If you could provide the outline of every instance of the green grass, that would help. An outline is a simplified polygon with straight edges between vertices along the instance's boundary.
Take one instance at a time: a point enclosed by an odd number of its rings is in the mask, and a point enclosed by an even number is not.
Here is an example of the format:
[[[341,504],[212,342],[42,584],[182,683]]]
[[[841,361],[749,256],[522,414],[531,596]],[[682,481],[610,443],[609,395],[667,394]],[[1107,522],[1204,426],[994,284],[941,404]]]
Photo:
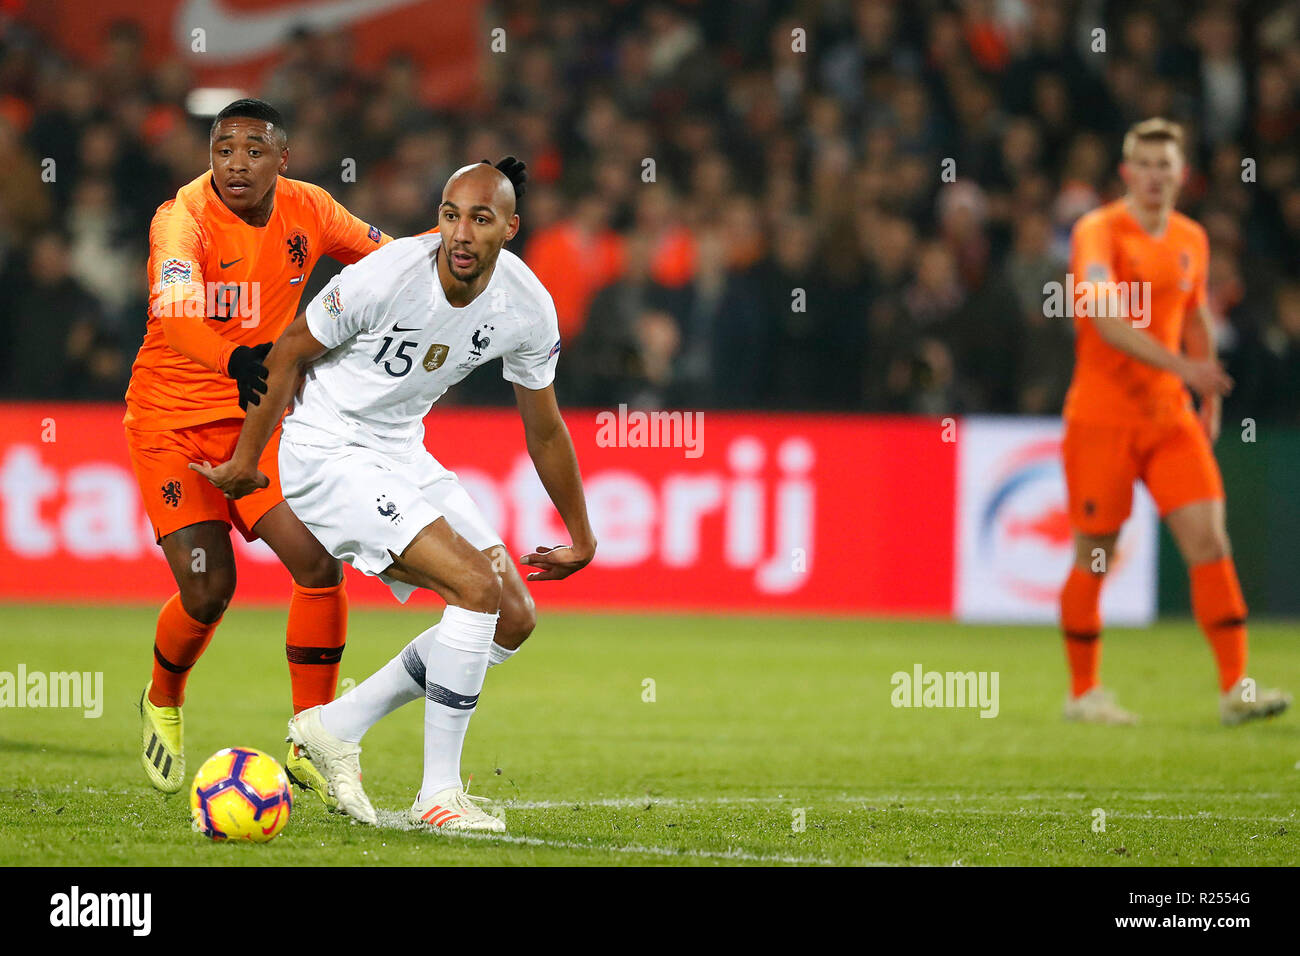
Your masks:
[[[0,863],[28,865],[684,864],[777,863],[897,864],[1292,865],[1300,861],[1300,723],[1295,714],[1232,730],[1218,726],[1212,658],[1194,626],[1176,620],[1145,631],[1114,630],[1107,638],[1103,673],[1122,701],[1144,716],[1138,729],[1066,725],[1059,718],[1065,667],[1053,629],[976,627],[930,622],[681,616],[545,615],[531,643],[509,663],[491,670],[467,742],[462,772],[474,775],[473,790],[507,804],[508,838],[448,838],[399,826],[420,779],[422,704],[411,705],[379,724],[365,740],[365,786],[389,825],[371,829],[325,813],[313,797],[299,799],[285,833],[266,846],[216,845],[189,831],[187,795],[166,798],[150,789],[138,764],[136,700],[149,672],[154,609],[0,607],[0,671],[103,670],[105,709],[98,720],[60,709],[0,710]],[[283,657],[284,611],[232,609],[191,680],[185,714],[190,771],[220,747],[246,744],[282,756],[289,683]],[[890,704],[890,675],[920,662],[926,670],[994,670],[1000,673],[1000,714],[983,720],[974,710],[896,709]],[[431,622],[428,611],[355,611],[342,675],[359,681]],[[1267,685],[1300,688],[1300,645],[1294,624],[1260,623],[1252,628],[1252,671]],[[1094,808],[1106,811],[1106,832],[1093,832]],[[642,701],[646,678],[654,680],[655,702]],[[807,829],[791,827],[801,807]]]

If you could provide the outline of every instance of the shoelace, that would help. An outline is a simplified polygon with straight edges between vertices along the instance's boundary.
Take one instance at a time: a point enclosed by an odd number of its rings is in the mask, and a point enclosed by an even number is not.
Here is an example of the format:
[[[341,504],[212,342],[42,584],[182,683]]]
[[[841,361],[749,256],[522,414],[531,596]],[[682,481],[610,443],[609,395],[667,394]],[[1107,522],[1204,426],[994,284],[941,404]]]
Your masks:
[[[481,808],[480,804],[485,805],[490,804],[490,800],[485,797],[472,795],[462,789],[448,802],[453,804],[455,809],[461,810],[467,815],[479,815],[487,817],[493,816]]]
[[[462,795],[469,800],[479,804],[488,805],[493,803],[492,799],[485,796],[473,795],[469,792],[473,781],[473,776],[471,773],[462,790]]]

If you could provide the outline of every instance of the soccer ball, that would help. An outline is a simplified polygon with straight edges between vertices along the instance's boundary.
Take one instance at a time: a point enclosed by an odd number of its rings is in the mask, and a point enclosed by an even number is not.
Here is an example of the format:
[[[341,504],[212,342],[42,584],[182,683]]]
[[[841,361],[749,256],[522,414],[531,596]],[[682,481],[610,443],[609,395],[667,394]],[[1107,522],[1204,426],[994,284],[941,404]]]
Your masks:
[[[281,831],[288,821],[292,807],[292,793],[285,771],[277,761],[266,753],[250,748],[227,748],[218,752],[204,762],[196,774],[191,789],[191,809],[193,828],[214,840],[243,840],[260,843],[269,841]]]

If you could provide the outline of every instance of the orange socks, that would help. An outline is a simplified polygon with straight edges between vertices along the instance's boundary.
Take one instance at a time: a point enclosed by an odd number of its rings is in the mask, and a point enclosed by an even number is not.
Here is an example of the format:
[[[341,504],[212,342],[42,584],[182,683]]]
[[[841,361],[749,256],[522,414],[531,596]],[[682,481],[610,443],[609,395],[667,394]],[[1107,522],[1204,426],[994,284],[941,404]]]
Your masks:
[[[1224,558],[1190,568],[1192,604],[1194,615],[1212,647],[1218,665],[1220,690],[1225,692],[1244,676],[1247,655],[1246,608],[1232,559]],[[1100,656],[1100,621],[1099,600],[1103,577],[1073,566],[1061,593],[1061,620],[1072,683],[1071,692],[1076,698],[1097,685]]]
[[[334,700],[341,658],[345,644],[348,601],[343,582],[327,588],[307,588],[294,583],[288,618],[286,649],[291,681],[294,713]]]
[[[220,620],[209,624],[204,624],[192,618],[184,609],[178,592],[163,606],[158,619],[154,651],[155,661],[149,699],[155,706],[182,706],[184,699],[184,692],[189,671],[205,650]]]
[[[334,698],[346,633],[347,601],[344,583],[328,588],[306,588],[294,583],[288,619],[286,651],[290,671],[294,712],[328,702]],[[205,650],[219,622],[204,624],[189,617],[176,593],[163,607],[158,618],[154,655],[153,681],[148,699],[157,706],[182,706],[189,671]]]
[[[1190,569],[1191,595],[1193,612],[1213,650],[1219,669],[1219,683],[1221,692],[1225,692],[1244,676],[1247,654],[1247,633],[1245,625],[1247,609],[1231,557],[1225,557],[1218,560],[1197,565]]]
[[[1061,593],[1061,626],[1064,633],[1066,654],[1071,676],[1071,696],[1078,697],[1097,686],[1101,650],[1100,633],[1101,625],[1099,602],[1103,576],[1072,566]]]

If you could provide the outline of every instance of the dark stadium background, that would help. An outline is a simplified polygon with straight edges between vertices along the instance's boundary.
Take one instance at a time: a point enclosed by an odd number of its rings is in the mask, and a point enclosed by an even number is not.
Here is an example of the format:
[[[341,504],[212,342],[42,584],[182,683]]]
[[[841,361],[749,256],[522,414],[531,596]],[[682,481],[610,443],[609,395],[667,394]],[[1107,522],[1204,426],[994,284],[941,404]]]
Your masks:
[[[206,166],[208,117],[188,112],[193,89],[217,85],[268,98],[288,117],[292,176],[321,184],[358,215],[397,237],[428,229],[439,184],[461,163],[515,153],[531,166],[521,234],[512,244],[554,294],[566,346],[557,390],[565,406],[960,415],[1058,415],[1071,370],[1072,320],[1043,317],[1042,284],[1064,276],[1069,230],[1078,215],[1119,195],[1116,165],[1122,132],[1135,120],[1162,114],[1187,125],[1192,172],[1180,207],[1206,226],[1211,242],[1210,296],[1224,362],[1238,387],[1226,404],[1219,455],[1227,476],[1232,530],[1248,594],[1257,610],[1296,611],[1300,509],[1293,495],[1300,451],[1300,10],[1294,2],[1082,2],[1017,0],[808,2],[388,3],[343,29],[298,29],[250,59],[217,67],[176,38],[183,0],[3,1],[0,8],[0,396],[7,399],[120,401],[145,324],[147,230],[152,211]],[[511,393],[492,373],[470,377],[438,406],[507,404]],[[1161,608],[1186,611],[1184,572],[1166,539],[1161,565]],[[252,14],[287,10],[286,3],[228,0],[208,7]],[[310,296],[339,265],[323,259],[304,292]],[[1268,441],[1238,441],[1242,420],[1252,419]],[[657,189],[641,188],[644,159],[654,158]],[[791,311],[791,289],[806,290],[806,312]],[[509,53],[493,53],[491,30],[500,27]],[[941,181],[943,161],[955,161],[956,182]],[[44,160],[56,163],[55,182],[42,181]]]

